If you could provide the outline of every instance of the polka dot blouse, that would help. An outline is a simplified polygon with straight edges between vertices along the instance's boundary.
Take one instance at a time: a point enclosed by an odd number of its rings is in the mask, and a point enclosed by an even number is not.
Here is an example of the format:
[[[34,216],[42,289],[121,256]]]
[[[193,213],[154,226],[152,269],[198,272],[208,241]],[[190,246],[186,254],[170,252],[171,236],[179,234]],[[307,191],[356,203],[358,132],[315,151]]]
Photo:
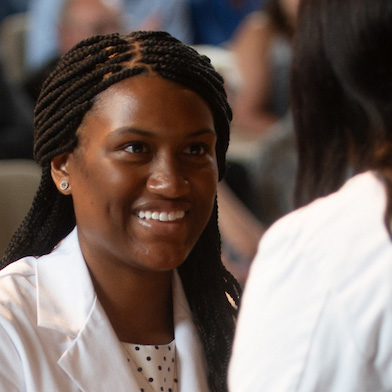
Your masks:
[[[136,368],[137,382],[140,387],[140,392],[177,392],[178,381],[176,371],[176,358],[175,341],[173,340],[170,344],[164,345],[142,345],[126,343],[122,343],[126,351],[129,364]]]

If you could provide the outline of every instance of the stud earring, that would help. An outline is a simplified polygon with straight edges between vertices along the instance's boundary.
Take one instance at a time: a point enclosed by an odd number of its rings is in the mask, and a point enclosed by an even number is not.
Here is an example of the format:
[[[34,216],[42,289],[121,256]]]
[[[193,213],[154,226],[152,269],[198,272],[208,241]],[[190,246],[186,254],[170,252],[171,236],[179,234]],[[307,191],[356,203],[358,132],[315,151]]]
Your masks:
[[[61,190],[65,190],[68,189],[69,185],[69,183],[65,180],[63,180],[60,184],[60,188]]]

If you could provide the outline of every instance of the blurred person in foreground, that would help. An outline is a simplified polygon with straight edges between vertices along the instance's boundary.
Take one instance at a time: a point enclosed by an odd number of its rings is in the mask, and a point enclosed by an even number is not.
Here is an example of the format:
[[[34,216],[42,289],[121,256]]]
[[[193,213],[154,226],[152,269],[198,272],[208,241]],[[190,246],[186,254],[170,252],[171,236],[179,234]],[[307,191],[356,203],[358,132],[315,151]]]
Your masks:
[[[241,309],[229,376],[230,390],[234,392],[260,391],[333,392],[379,392],[392,390],[392,72],[392,58],[390,44],[392,37],[392,3],[388,0],[301,0],[292,77],[292,105],[299,150],[299,165],[296,195],[299,209],[276,223],[263,237],[247,283]]]

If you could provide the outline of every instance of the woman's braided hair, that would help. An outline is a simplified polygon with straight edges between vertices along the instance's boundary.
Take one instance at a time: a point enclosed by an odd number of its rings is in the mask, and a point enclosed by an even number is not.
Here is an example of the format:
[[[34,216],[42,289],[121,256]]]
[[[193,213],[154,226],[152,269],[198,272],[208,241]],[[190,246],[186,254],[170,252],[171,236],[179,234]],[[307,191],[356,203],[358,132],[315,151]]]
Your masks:
[[[61,153],[73,150],[78,143],[76,132],[85,114],[92,106],[98,94],[113,84],[130,77],[141,74],[154,74],[192,89],[204,99],[213,113],[217,135],[216,150],[220,179],[225,169],[225,156],[228,145],[231,114],[221,76],[215,71],[207,57],[202,56],[165,32],[136,32],[126,35],[114,34],[89,38],[78,44],[63,57],[44,84],[35,109],[35,132],[34,151],[35,157],[42,167],[41,182],[29,212],[13,238],[1,262],[3,267],[20,258],[28,255],[39,256],[51,252],[56,244],[66,236],[76,224],[71,197],[62,195],[56,188],[51,177],[51,160]],[[217,205],[216,200],[213,213],[206,227],[188,258],[179,269],[185,292],[203,343],[207,360],[210,391],[227,391],[226,378],[241,290],[237,282],[221,263],[220,238],[217,221]]]

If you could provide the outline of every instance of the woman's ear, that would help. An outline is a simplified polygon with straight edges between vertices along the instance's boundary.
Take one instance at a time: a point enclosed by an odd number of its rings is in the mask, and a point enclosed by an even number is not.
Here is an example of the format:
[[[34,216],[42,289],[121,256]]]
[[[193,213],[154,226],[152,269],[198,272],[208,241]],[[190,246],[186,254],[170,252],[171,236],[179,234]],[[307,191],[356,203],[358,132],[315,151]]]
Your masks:
[[[61,154],[54,157],[51,162],[51,175],[54,182],[57,188],[62,194],[67,195],[71,194],[71,187],[69,182],[68,161],[71,152],[66,152]]]

